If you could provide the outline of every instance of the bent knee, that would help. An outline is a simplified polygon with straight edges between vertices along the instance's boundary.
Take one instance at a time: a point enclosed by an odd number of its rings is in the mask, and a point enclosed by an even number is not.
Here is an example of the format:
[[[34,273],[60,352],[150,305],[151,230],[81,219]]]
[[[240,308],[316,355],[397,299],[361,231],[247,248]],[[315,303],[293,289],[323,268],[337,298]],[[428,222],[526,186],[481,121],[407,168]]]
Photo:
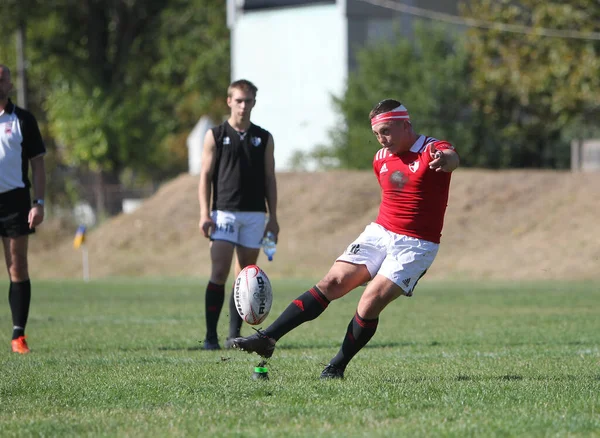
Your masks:
[[[316,285],[321,291],[330,301],[339,298],[345,294],[349,291],[343,276],[339,275],[332,274],[328,274]]]
[[[357,308],[357,312],[362,318],[367,319],[371,319],[378,318],[380,314],[389,302],[381,297],[376,295],[368,297],[367,298],[364,294],[359,301]]]

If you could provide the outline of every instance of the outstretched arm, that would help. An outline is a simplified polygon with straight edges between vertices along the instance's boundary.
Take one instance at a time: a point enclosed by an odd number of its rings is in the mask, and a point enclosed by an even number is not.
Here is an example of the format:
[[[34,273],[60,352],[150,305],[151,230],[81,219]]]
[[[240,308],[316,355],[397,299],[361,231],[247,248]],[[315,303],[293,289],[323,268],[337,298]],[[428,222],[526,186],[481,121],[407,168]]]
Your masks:
[[[433,149],[431,151],[433,160],[429,163],[429,167],[437,172],[443,171],[444,172],[451,172],[458,168],[460,161],[458,154],[452,149],[447,149],[437,150]]]

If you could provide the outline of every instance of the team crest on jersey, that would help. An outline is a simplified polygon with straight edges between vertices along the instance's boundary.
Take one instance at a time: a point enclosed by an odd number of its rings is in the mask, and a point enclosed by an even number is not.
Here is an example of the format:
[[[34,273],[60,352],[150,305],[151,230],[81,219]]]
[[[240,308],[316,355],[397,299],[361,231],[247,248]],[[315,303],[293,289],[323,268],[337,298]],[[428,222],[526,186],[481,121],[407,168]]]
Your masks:
[[[388,172],[387,164],[385,163],[384,163],[381,168],[379,173],[382,174]]]
[[[404,186],[408,180],[408,178],[400,171],[396,170],[391,174],[390,178],[390,182],[395,186],[400,189],[404,187]]]
[[[414,174],[419,168],[419,162],[418,160],[409,164],[409,168]]]
[[[252,145],[256,147],[258,147],[261,143],[262,141],[260,137],[252,137],[251,140]]]
[[[11,134],[12,132],[12,122],[11,124],[10,122],[5,124],[5,134]]]
[[[223,138],[223,145],[229,145],[231,142],[230,137],[227,136]]]

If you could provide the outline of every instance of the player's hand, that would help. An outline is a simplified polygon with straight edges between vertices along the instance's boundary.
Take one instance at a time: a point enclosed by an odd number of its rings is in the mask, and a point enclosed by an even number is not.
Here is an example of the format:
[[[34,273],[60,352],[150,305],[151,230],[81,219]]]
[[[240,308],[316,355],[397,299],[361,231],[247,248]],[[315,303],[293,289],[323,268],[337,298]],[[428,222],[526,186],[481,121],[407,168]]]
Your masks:
[[[433,160],[429,164],[430,169],[435,170],[436,172],[447,171],[451,171],[447,169],[448,163],[448,159],[446,155],[442,152],[437,149],[433,154]]]
[[[199,227],[203,234],[205,238],[210,238],[211,235],[215,228],[215,224],[213,220],[209,217],[205,217],[201,217],[199,224]]]
[[[44,206],[36,204],[31,208],[29,212],[28,219],[29,228],[32,229],[39,225],[43,222],[44,218]]]
[[[265,227],[264,235],[266,236],[266,235],[269,231],[273,233],[275,237],[275,241],[277,242],[280,229],[280,228],[277,221],[275,220],[270,219]]]

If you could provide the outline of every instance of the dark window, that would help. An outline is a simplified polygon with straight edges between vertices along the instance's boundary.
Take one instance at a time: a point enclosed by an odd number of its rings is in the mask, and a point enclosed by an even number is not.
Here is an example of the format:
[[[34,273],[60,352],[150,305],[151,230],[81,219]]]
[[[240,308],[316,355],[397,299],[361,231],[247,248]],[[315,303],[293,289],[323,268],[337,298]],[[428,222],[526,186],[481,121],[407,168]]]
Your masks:
[[[278,8],[291,6],[295,6],[315,4],[335,4],[337,0],[245,0],[243,9],[246,11],[253,10],[273,8]]]

